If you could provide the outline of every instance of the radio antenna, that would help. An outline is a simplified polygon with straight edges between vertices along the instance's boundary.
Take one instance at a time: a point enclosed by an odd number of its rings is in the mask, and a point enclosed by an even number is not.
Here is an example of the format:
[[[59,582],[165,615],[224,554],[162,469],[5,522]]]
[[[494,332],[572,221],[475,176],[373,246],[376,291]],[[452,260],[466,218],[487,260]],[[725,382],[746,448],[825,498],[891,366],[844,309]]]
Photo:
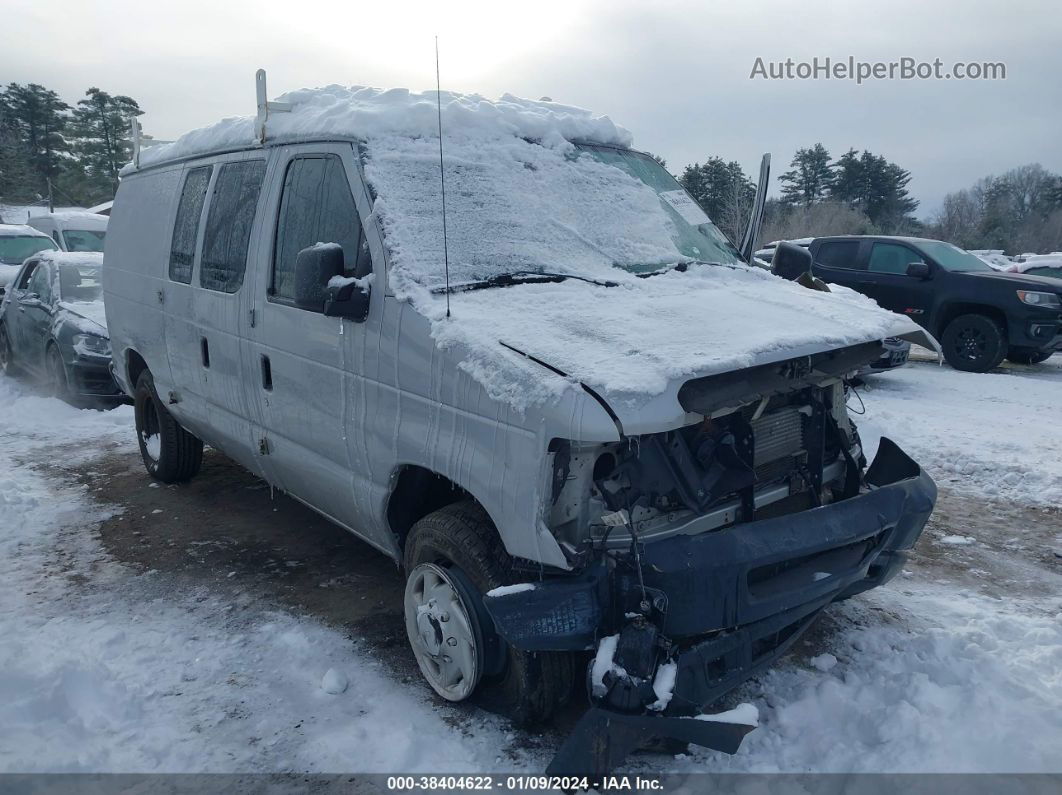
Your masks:
[[[443,150],[443,137],[441,111],[441,87],[439,61],[438,36],[435,36],[436,75],[437,79],[437,110],[439,141],[439,156],[443,235],[446,308],[446,317],[450,318],[450,294],[448,256],[446,210],[445,185]]]

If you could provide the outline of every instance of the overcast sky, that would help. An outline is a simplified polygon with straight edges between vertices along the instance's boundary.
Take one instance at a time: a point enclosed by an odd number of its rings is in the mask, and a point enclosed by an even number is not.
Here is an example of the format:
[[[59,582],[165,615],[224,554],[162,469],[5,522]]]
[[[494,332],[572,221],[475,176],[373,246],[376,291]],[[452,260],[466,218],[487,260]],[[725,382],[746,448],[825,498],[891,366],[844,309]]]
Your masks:
[[[929,215],[947,192],[966,187],[980,177],[1034,161],[1062,173],[1062,15],[1056,0],[857,3],[822,0],[771,3],[614,0],[610,2],[379,2],[320,3],[315,0],[179,0],[175,2],[5,0],[0,34],[0,82],[41,82],[72,103],[90,86],[134,97],[146,112],[142,122],[146,133],[165,140],[224,116],[254,113],[253,70],[267,68],[271,96],[295,88],[335,83],[430,89],[434,84],[433,36],[439,34],[444,88],[496,96],[504,92],[580,105],[605,113],[634,132],[636,145],[665,157],[672,172],[712,155],[739,160],[753,176],[762,152],[773,152],[775,176],[786,168],[796,148],[822,142],[835,157],[852,147],[881,154],[912,171],[911,193],[922,202],[918,215]],[[814,57],[890,62],[908,56],[924,61],[1005,62],[1006,81],[855,81],[749,79],[756,59],[807,61]]]

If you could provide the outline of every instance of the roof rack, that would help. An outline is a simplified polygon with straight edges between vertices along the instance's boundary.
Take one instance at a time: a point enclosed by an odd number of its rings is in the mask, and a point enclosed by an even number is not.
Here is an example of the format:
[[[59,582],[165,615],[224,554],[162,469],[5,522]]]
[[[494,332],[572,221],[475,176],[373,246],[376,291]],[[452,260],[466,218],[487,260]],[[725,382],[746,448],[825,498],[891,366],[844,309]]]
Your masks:
[[[266,70],[259,68],[256,73],[257,115],[255,123],[255,135],[260,145],[264,145],[266,138],[266,124],[270,112],[289,112],[293,109],[291,103],[270,102],[267,97],[266,80]]]
[[[135,116],[129,116],[130,132],[130,137],[132,145],[132,163],[134,168],[139,169],[140,164],[141,134],[140,124]]]

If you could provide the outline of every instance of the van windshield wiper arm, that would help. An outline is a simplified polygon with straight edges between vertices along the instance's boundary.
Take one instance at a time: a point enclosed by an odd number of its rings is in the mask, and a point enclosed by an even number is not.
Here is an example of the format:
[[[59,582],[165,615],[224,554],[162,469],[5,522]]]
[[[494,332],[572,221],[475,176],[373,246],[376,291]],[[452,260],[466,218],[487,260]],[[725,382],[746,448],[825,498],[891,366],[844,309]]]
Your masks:
[[[543,271],[516,271],[500,274],[481,280],[456,284],[449,287],[436,287],[431,291],[436,294],[448,292],[452,293],[486,289],[497,287],[508,287],[522,284],[555,283],[569,279],[573,279],[604,287],[614,287],[618,283],[609,281],[600,280],[574,274]]]
[[[634,274],[639,278],[647,278],[669,272],[674,271],[682,273],[686,272],[691,266],[700,265],[704,265],[726,267],[732,267],[734,263],[711,262],[693,260],[664,266],[656,270]]]

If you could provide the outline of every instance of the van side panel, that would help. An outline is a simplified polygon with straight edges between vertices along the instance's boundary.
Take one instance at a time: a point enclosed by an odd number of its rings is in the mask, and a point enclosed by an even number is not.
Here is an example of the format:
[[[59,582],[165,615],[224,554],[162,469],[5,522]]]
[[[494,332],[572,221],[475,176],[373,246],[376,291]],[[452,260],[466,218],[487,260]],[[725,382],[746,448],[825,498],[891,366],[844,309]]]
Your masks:
[[[134,351],[144,359],[152,373],[159,393],[165,395],[174,388],[166,353],[164,306],[169,246],[181,172],[180,165],[141,174],[130,174],[122,179],[115,199],[105,242],[103,277],[105,308],[119,386],[131,397],[136,386],[128,380],[127,364],[129,351]]]

